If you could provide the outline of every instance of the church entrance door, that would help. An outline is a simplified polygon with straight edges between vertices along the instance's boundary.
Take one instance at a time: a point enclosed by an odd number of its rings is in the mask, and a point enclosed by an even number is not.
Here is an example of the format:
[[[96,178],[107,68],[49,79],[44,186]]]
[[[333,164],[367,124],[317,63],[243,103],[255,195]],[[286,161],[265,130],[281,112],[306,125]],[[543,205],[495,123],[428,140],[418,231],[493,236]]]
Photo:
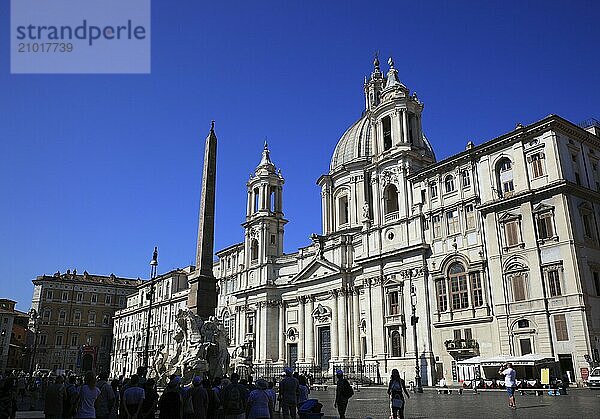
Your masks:
[[[288,367],[295,368],[298,358],[298,344],[294,343],[295,344],[289,344],[288,346],[289,355],[288,357],[289,363]]]
[[[329,370],[329,363],[331,356],[331,351],[330,328],[328,327],[319,328],[319,364],[323,372]]]

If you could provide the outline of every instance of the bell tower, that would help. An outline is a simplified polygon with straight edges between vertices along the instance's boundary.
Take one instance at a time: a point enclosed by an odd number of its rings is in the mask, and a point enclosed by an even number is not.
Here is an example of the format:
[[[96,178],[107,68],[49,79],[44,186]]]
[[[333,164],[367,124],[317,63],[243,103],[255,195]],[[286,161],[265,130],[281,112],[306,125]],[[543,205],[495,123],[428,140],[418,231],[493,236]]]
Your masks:
[[[284,181],[282,176],[270,159],[270,153],[267,142],[265,140],[261,161],[247,183],[248,192],[246,222],[242,224],[245,230],[245,264],[249,269],[267,264],[274,258],[283,255],[283,245],[284,225],[288,222],[283,217],[283,205],[282,192]]]

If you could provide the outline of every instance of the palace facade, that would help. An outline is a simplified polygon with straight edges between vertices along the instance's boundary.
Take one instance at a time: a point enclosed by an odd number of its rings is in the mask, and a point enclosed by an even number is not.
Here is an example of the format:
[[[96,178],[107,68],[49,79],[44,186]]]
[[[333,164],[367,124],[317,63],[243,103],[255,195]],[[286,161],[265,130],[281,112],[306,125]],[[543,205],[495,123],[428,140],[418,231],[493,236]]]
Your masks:
[[[322,233],[311,237],[313,243],[291,254],[284,254],[284,178],[271,159],[266,143],[258,166],[248,182],[243,241],[217,252],[218,305],[215,313],[228,331],[232,350],[247,354],[253,366],[294,366],[301,370],[317,367],[329,372],[334,365],[365,368],[386,377],[396,367],[411,380],[418,364],[423,385],[432,385],[443,376],[449,381],[460,380],[456,362],[472,357],[517,356],[529,355],[558,360],[562,369],[581,381],[581,369],[599,360],[600,340],[600,125],[596,122],[580,127],[554,114],[527,126],[519,124],[513,130],[477,146],[469,142],[464,151],[438,162],[421,124],[423,102],[400,81],[392,60],[386,75],[381,71],[378,59],[364,86],[364,114],[343,135],[335,147],[328,172],[317,180],[322,196]]]

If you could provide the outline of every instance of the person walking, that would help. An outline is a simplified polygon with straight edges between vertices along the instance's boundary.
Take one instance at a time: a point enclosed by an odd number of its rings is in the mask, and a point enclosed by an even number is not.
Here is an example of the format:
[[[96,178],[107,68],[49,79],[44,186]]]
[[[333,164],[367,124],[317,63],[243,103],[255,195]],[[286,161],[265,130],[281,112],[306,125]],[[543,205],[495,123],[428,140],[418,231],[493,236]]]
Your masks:
[[[108,382],[108,375],[105,371],[99,374],[98,379],[97,386],[100,391],[100,393],[96,402],[96,415],[97,419],[109,419],[109,416],[114,406],[115,402],[115,395],[111,385]]]
[[[246,419],[246,408],[248,397],[248,393],[246,387],[239,383],[239,376],[236,372],[231,375],[231,383],[222,389],[220,396],[224,411],[224,415],[225,419]]]
[[[513,364],[509,362],[502,366],[499,371],[500,374],[504,375],[505,379],[505,386],[508,396],[508,404],[511,409],[516,409],[516,404],[514,395],[516,386],[516,371],[512,368]]]
[[[80,387],[76,413],[74,417],[76,419],[95,419],[96,415],[95,404],[96,400],[100,394],[100,390],[96,385],[96,379],[92,371],[88,371],[85,375],[83,385]]]
[[[46,419],[63,419],[63,410],[66,391],[65,392],[64,379],[62,376],[58,376],[53,383],[49,385],[45,396],[44,413]]]
[[[306,377],[304,375],[300,375],[299,378],[299,391],[298,406],[298,410],[300,410],[302,404],[307,401],[310,393],[310,391]]]
[[[293,372],[291,368],[286,368],[284,371],[286,376],[280,381],[279,388],[279,396],[280,408],[282,412],[282,416],[286,418],[296,419],[296,412],[298,401],[300,394],[299,385],[299,381],[293,377]]]
[[[258,379],[255,384],[256,389],[252,390],[248,396],[247,415],[247,419],[271,419],[273,415],[274,406],[268,392],[268,383],[263,379]]]
[[[404,406],[405,404],[404,395],[405,393],[407,398],[411,398],[407,390],[405,385],[405,381],[401,378],[397,369],[393,369],[391,375],[390,381],[388,387],[388,393],[390,400],[392,415],[393,419],[404,419]]]
[[[345,414],[347,407],[349,399],[355,394],[350,384],[346,378],[344,378],[344,374],[342,370],[337,370],[336,373],[337,382],[336,387],[336,395],[334,405],[337,408],[340,419],[345,419]]]

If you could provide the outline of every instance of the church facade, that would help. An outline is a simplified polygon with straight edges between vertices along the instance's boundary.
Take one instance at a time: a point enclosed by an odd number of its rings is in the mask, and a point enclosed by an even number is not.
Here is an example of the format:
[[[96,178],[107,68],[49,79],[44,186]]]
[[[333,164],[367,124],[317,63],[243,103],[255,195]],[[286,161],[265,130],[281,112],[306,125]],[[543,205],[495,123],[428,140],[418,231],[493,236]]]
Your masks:
[[[469,143],[464,151],[438,162],[421,124],[422,101],[401,82],[391,59],[387,73],[381,71],[378,59],[364,86],[365,102],[362,117],[345,132],[335,147],[328,172],[317,180],[322,196],[322,233],[311,236],[312,244],[284,255],[284,178],[271,159],[266,143],[258,168],[247,182],[247,199],[243,241],[216,252],[218,260],[214,270],[218,291],[216,315],[224,324],[234,353],[244,353],[255,367],[282,366],[329,371],[335,366],[358,368],[386,377],[396,367],[410,380],[419,373],[423,385],[433,385],[442,377],[451,382],[469,378],[459,367],[460,361],[473,357],[489,358],[501,355],[556,359],[563,370],[579,381],[591,362],[598,362],[600,346],[600,129],[598,124],[580,127],[553,114],[528,126],[518,125],[514,130],[477,146]]]

